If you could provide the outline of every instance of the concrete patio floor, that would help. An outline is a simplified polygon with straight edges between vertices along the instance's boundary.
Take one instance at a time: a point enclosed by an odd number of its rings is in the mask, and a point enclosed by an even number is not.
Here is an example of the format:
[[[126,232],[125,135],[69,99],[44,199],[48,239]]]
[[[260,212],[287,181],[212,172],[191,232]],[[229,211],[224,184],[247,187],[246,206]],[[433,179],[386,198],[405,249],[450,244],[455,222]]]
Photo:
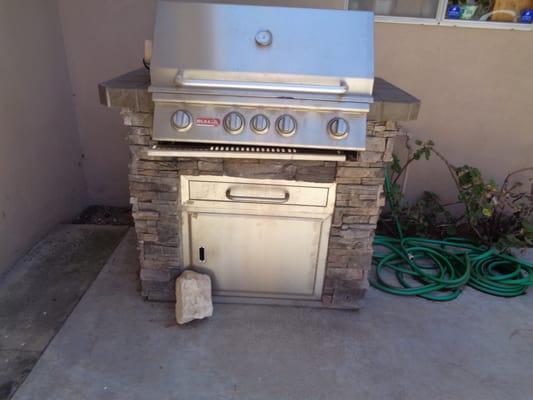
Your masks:
[[[58,226],[41,240],[0,278],[0,400],[8,399],[29,373],[50,341],[59,330],[85,292],[90,286],[127,231],[129,227],[84,225],[65,225]]]
[[[139,295],[134,232],[130,231],[45,352],[25,382],[15,394],[14,399],[129,399],[210,399],[432,399],[498,399],[533,399],[533,301],[531,295],[513,299],[496,298],[468,289],[458,300],[448,303],[433,303],[417,298],[400,298],[370,290],[366,300],[366,307],[358,312],[242,305],[216,305],[213,318],[183,326],[174,325],[173,304],[144,302]]]

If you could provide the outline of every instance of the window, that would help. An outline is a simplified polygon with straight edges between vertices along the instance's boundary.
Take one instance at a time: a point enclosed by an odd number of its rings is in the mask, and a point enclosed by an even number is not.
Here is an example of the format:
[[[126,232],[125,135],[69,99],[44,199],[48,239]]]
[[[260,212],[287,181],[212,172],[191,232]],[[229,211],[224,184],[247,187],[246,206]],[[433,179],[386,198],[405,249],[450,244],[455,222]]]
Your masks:
[[[377,21],[422,23],[423,24],[433,24],[494,28],[519,29],[531,29],[533,20],[533,0],[348,0],[348,9],[374,11]]]
[[[349,9],[356,10],[360,10],[373,11],[378,16],[408,17],[409,18],[428,18],[435,19],[437,16],[437,12],[439,0],[350,0],[349,5]]]

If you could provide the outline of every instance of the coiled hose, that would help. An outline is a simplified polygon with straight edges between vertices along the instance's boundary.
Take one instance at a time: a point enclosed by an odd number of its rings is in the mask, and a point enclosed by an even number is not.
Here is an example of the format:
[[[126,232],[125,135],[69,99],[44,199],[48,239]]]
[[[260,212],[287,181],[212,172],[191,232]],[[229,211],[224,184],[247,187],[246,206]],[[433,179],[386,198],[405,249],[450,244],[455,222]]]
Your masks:
[[[370,279],[370,285],[385,292],[402,296],[416,296],[435,301],[449,301],[458,297],[466,285],[488,294],[504,297],[514,297],[524,294],[533,283],[533,264],[517,258],[483,246],[478,246],[464,238],[448,238],[444,240],[435,240],[416,237],[404,237],[399,221],[395,216],[395,223],[399,238],[380,235],[376,235],[374,242],[373,264],[375,268],[375,279]],[[386,170],[385,178],[386,196],[390,202],[390,180]]]

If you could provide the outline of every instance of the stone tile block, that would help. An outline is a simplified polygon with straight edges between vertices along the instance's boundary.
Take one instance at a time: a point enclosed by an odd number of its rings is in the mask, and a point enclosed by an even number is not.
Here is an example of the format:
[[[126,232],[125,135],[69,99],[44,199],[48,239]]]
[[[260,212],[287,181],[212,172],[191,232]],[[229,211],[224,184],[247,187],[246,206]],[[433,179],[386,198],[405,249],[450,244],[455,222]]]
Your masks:
[[[383,154],[382,152],[364,151],[362,151],[360,157],[360,161],[363,162],[368,162],[370,163],[379,162],[383,160]]]
[[[212,316],[213,312],[213,308],[211,294],[211,280],[209,275],[198,273],[190,270],[186,270],[176,279],[176,304],[175,308],[176,320],[178,324],[184,324],[196,319],[201,319]]]
[[[126,112],[122,114],[123,116],[123,120],[125,125],[130,126],[134,126],[151,128],[153,124],[153,113],[136,113]]]
[[[348,289],[336,289],[333,294],[332,299],[332,304],[339,306],[353,307],[358,308],[360,302],[363,298],[366,292],[366,289],[359,289],[354,290]]]
[[[385,138],[377,137],[367,137],[366,144],[366,151],[375,152],[384,152],[385,150],[386,139]]]
[[[220,159],[220,161],[198,161],[198,168],[200,171],[213,172],[222,172],[223,170],[223,163]]]

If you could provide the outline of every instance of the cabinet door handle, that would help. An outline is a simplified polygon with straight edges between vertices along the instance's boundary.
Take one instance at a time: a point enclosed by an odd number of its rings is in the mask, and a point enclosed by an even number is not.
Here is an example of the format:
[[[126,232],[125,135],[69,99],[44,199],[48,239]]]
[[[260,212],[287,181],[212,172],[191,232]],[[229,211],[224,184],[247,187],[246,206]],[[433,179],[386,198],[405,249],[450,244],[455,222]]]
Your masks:
[[[265,203],[263,202],[272,203],[286,203],[289,199],[289,194],[286,190],[283,197],[268,197],[252,196],[248,196],[232,195],[230,187],[226,192],[226,197],[230,200],[234,201],[249,202],[253,203],[258,202]]]

